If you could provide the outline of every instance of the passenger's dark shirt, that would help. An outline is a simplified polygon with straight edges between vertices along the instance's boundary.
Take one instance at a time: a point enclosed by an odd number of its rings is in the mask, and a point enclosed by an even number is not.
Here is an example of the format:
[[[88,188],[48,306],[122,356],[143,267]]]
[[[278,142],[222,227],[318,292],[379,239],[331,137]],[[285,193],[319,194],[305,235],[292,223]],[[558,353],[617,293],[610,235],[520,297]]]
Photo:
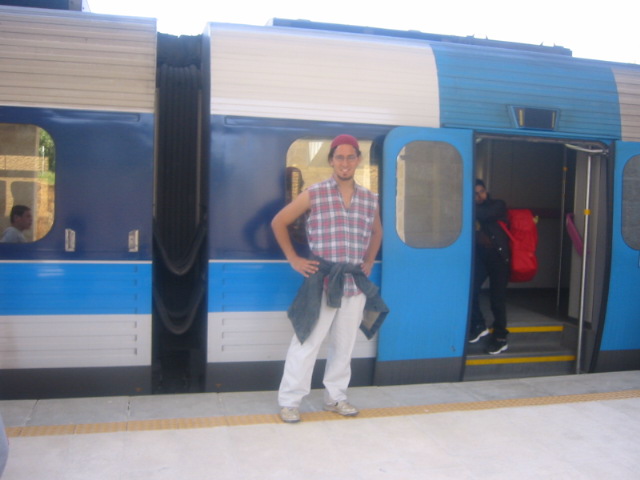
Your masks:
[[[476,204],[476,219],[479,227],[476,232],[476,244],[482,248],[493,248],[497,250],[505,262],[510,262],[510,256],[509,239],[498,221],[507,222],[507,207],[505,202],[501,200],[488,197],[482,204]]]

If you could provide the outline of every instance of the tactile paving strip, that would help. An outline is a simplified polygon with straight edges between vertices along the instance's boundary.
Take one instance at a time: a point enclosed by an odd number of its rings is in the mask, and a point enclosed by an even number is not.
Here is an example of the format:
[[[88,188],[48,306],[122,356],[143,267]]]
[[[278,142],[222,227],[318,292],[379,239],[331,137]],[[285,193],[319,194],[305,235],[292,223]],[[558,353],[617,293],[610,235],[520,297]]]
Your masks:
[[[376,418],[398,416],[430,414],[458,411],[467,411],[574,403],[633,398],[640,397],[640,389],[611,392],[567,395],[456,403],[447,403],[424,405],[363,409],[357,417],[343,417],[334,413],[322,411],[301,413],[301,420],[306,421],[355,420],[361,418]],[[147,420],[134,420],[126,422],[116,422],[70,425],[35,426],[7,427],[6,432],[9,437],[22,437],[124,432],[129,431],[142,431],[211,428],[225,426],[234,426],[282,423],[277,414],[265,414],[261,415],[249,415]]]

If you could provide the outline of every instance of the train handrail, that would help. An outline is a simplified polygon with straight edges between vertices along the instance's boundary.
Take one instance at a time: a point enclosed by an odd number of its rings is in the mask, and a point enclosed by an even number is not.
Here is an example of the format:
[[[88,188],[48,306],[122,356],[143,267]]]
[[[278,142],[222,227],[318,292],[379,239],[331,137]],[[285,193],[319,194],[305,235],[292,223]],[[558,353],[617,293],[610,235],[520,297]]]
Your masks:
[[[566,223],[567,231],[576,252],[580,256],[582,256],[584,251],[584,243],[582,238],[575,224],[574,217],[574,213],[566,213]]]

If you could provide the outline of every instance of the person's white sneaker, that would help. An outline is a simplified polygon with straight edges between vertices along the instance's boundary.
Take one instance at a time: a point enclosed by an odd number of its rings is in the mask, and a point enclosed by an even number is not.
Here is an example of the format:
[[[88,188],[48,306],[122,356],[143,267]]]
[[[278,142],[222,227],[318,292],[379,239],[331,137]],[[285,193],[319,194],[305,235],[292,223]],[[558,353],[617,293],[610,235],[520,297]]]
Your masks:
[[[335,404],[324,404],[324,410],[334,412],[344,416],[354,416],[358,414],[359,410],[355,407],[347,402],[343,400],[335,403]]]
[[[300,416],[298,408],[292,407],[282,407],[280,411],[280,417],[284,422],[289,423],[295,423],[300,421]]]
[[[482,329],[477,329],[471,333],[470,338],[468,342],[472,344],[477,342],[483,337],[489,334],[491,332],[485,327],[480,328]]]

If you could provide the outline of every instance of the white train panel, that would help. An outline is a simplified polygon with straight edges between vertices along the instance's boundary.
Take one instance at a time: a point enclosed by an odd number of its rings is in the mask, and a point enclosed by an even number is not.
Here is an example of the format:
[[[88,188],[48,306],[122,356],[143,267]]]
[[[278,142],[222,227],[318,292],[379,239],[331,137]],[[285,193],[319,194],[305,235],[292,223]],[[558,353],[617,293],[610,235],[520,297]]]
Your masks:
[[[40,316],[0,316],[0,369],[53,368],[133,366],[145,366],[151,364],[151,315],[44,315]]]
[[[131,18],[39,9],[29,10],[0,6],[0,105],[13,106],[28,106],[131,112],[153,112],[155,100],[156,45],[156,19]]]
[[[211,114],[323,121],[362,122],[392,125],[397,124],[438,128],[440,122],[438,85],[435,59],[431,47],[396,39],[357,36],[323,32],[310,32],[301,37],[294,31],[274,27],[267,30],[263,28],[229,25],[212,24],[208,27],[211,38]]]
[[[614,74],[618,88],[622,129],[622,141],[640,141],[640,73],[637,69],[633,69],[621,67],[614,67],[612,70]]]
[[[293,334],[293,330],[285,312],[218,312],[209,314],[208,327],[208,363],[227,362],[277,361],[284,360]],[[367,340],[363,333],[359,332],[352,358],[372,358],[376,356],[377,348],[377,339]],[[326,358],[326,341],[321,348],[318,358]]]

